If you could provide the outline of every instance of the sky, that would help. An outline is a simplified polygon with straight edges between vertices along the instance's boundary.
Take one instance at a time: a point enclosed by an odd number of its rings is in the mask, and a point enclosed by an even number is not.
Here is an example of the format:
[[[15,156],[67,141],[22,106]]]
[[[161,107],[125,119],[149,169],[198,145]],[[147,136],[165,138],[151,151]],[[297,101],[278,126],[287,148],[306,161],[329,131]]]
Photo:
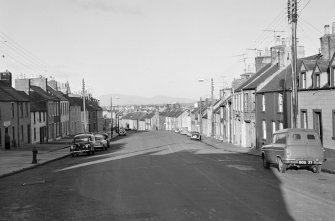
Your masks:
[[[287,0],[281,0],[159,0],[0,0],[0,71],[10,70],[15,78],[44,76],[62,82],[68,81],[72,91],[81,91],[83,78],[86,86],[94,97],[109,94],[120,94],[150,97],[157,96],[167,96],[197,99],[210,96],[210,78],[214,80],[214,96],[218,97],[220,88],[229,86],[232,80],[247,71],[253,71],[256,51],[251,49],[263,50],[274,45],[274,36],[290,37],[290,26],[287,20]],[[331,25],[335,20],[334,10],[335,0],[299,0],[298,32],[299,44],[304,45],[306,56],[318,53],[320,47],[319,38],[324,34],[324,25]],[[275,30],[280,32],[266,31],[266,30]],[[202,83],[198,79],[206,79]]]

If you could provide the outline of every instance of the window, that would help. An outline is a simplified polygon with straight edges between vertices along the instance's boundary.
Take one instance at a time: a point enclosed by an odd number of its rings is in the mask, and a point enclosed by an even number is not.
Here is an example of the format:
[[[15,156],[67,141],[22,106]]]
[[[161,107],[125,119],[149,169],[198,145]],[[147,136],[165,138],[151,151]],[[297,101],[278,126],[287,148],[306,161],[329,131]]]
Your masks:
[[[262,98],[262,111],[265,111],[265,96],[263,93]]]
[[[335,85],[335,66],[333,67],[332,68],[331,72],[332,70],[331,74],[332,72],[331,79],[332,82],[331,85],[333,88]]]
[[[283,127],[283,122],[279,122],[279,130],[281,130],[285,127]]]
[[[35,125],[36,123],[36,112],[33,112],[33,121]]]
[[[307,119],[307,110],[301,110],[301,128],[308,128]]]
[[[283,112],[283,94],[282,93],[278,93],[278,112]]]
[[[316,139],[314,134],[308,134],[307,137],[308,140],[315,140]]]
[[[25,116],[22,114],[24,113],[23,110],[23,103],[19,103],[20,109],[20,117],[21,117]]]
[[[34,133],[33,131],[34,135],[33,133],[34,139],[35,142],[36,140],[36,128],[34,128]]]
[[[279,134],[275,135],[274,140],[273,142],[277,144],[286,144],[286,134],[284,133]]]
[[[306,89],[306,72],[302,72],[301,75],[301,89]]]
[[[301,135],[299,134],[293,134],[293,140],[300,140],[301,139]]]
[[[29,116],[28,103],[26,102],[25,104],[26,116],[26,117],[30,117]]]
[[[42,122],[41,112],[39,112],[39,122]]]
[[[276,122],[274,121],[272,121],[272,135],[276,130]]]
[[[320,74],[318,73],[319,74],[315,74],[315,88],[320,88]]]
[[[11,106],[11,110],[12,118],[14,118],[14,112],[15,114],[14,107],[14,103],[12,101]]]
[[[252,96],[252,111],[255,111],[256,110],[255,97],[255,93],[253,93]]]
[[[332,135],[333,133],[332,138],[334,141],[335,137],[335,110],[332,110],[332,129],[333,127]]]
[[[24,139],[24,132],[23,125],[21,125],[21,141],[25,140]]]
[[[263,137],[262,138],[266,140],[267,136],[266,135],[266,121],[264,120],[262,121],[262,125]]]

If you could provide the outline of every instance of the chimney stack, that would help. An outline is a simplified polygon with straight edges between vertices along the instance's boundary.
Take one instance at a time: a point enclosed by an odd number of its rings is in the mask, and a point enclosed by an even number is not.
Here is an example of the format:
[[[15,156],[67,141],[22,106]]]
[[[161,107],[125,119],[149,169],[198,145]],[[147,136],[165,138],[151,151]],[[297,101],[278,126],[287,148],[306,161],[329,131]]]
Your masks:
[[[335,35],[335,22],[333,22],[332,25],[332,34]]]
[[[325,25],[324,27],[324,31],[325,33],[323,34],[328,35],[330,34],[329,28],[329,25]]]

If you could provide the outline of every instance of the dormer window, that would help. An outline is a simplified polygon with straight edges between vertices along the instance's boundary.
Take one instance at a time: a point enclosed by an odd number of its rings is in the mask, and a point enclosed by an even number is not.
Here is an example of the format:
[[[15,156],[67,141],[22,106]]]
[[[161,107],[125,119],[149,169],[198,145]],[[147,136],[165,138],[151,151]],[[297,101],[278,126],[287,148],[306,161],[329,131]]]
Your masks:
[[[265,111],[265,96],[263,93],[262,98],[262,111]]]
[[[334,87],[335,85],[335,66],[333,66],[331,72],[331,83],[332,81],[331,86],[332,87]]]
[[[301,84],[300,86],[301,88],[302,89],[306,89],[306,72],[302,72],[301,75],[301,82],[300,80]]]
[[[320,73],[316,73],[318,74],[315,74],[315,88],[320,88]]]

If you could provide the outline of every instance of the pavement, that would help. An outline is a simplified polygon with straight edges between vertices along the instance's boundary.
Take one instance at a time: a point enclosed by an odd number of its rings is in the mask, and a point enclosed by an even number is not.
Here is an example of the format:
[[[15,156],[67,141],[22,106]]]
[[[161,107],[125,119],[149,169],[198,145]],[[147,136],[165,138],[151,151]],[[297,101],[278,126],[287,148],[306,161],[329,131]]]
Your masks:
[[[219,149],[223,149],[226,151],[235,152],[253,155],[256,156],[261,157],[261,153],[260,148],[246,148],[234,145],[234,144],[229,143],[219,140],[206,137],[202,137],[202,142],[207,144],[215,148]],[[325,148],[325,156],[327,160],[323,163],[321,171],[326,173],[335,174],[335,149],[333,149]]]
[[[70,150],[69,148],[73,139],[72,137],[67,137],[69,138],[64,138],[54,141],[48,143],[38,144],[27,144],[21,147],[13,148],[9,150],[3,149],[5,148],[0,148],[0,178],[4,177],[24,171],[56,160],[64,158],[70,155]],[[33,157],[32,151],[35,146],[38,152],[37,157],[37,163],[35,164],[32,163]],[[115,132],[113,136],[114,139],[117,135]]]
[[[16,148],[11,148],[10,150],[0,149],[0,178],[7,176],[42,165],[59,159],[64,158],[70,155],[69,147],[73,138],[62,138],[62,139],[52,142],[45,144],[31,144]],[[260,149],[250,148],[245,148],[234,145],[233,144],[210,138],[203,138],[202,142],[212,146],[213,147],[219,149],[223,149],[227,151],[234,152],[249,154],[261,157]],[[326,149],[325,153],[327,160],[323,165],[321,171],[328,173],[335,174],[335,150],[330,149]],[[37,164],[32,164],[32,151],[35,146],[38,150],[37,159]]]

